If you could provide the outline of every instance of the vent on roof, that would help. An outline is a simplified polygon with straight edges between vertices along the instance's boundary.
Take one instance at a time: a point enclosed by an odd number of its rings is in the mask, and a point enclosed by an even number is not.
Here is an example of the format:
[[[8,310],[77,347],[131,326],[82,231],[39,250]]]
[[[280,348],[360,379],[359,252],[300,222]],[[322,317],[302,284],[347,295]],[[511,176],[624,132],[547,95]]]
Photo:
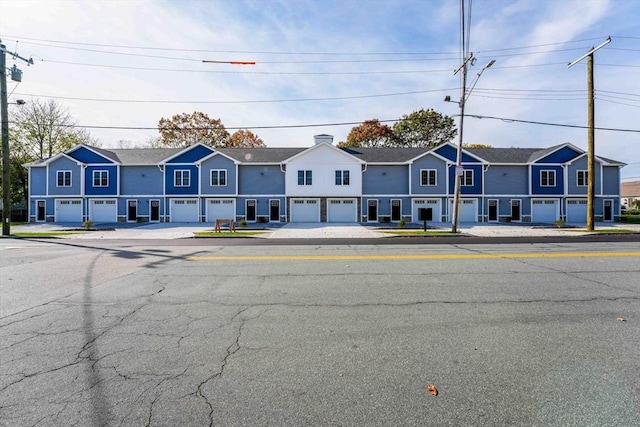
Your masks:
[[[314,137],[314,141],[315,145],[322,143],[326,143],[330,145],[333,143],[333,135],[321,134],[319,135],[315,135]]]

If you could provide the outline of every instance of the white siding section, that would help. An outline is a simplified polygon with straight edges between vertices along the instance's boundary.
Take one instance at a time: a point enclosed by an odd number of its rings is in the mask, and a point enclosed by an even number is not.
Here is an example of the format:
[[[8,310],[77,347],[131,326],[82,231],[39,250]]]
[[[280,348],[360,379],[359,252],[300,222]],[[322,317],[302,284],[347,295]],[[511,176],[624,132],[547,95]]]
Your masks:
[[[311,148],[307,151],[297,156],[286,165],[286,194],[293,197],[308,196],[360,196],[362,189],[362,177],[361,164],[358,160],[334,147],[327,144],[320,144]],[[298,170],[311,170],[313,178],[312,185],[298,185]],[[349,185],[335,185],[335,170],[349,170]]]

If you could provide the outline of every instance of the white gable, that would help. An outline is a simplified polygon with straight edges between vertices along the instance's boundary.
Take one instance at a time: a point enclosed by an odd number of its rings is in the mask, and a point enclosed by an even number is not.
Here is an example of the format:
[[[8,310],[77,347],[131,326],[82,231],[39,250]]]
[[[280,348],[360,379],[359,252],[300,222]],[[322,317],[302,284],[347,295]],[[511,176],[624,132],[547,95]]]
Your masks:
[[[291,196],[360,196],[362,187],[362,167],[363,161],[337,148],[327,144],[318,144],[286,161],[286,193]],[[302,171],[311,171],[312,185],[298,185],[298,172]],[[349,179],[349,185],[336,185],[336,171],[348,171]]]

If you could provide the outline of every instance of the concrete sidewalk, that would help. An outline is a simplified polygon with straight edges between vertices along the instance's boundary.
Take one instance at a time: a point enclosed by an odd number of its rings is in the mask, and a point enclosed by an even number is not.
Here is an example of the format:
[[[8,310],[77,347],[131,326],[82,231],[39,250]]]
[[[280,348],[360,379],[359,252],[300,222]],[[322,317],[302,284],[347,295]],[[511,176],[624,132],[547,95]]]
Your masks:
[[[392,224],[316,223],[286,223],[271,227],[267,224],[256,224],[250,230],[264,230],[262,234],[251,236],[258,238],[289,239],[330,239],[334,238],[349,239],[376,238],[393,237],[398,230],[398,235],[406,235],[401,232],[421,228],[416,224],[409,224],[403,229],[394,228]],[[117,239],[121,240],[154,239],[178,239],[193,238],[196,231],[213,231],[213,225],[206,223],[164,223],[142,224],[101,224],[96,226],[97,230],[65,236],[58,236],[59,238],[82,239]],[[462,235],[489,237],[569,236],[578,236],[588,234],[584,229],[584,224],[568,224],[574,228],[559,229],[552,225],[514,224],[462,223],[459,228]],[[83,229],[81,224],[33,223],[11,227],[11,233],[28,232],[70,231]],[[640,233],[640,224],[612,223],[596,223],[596,230],[617,229],[627,229]],[[451,223],[429,223],[430,230],[450,231]]]

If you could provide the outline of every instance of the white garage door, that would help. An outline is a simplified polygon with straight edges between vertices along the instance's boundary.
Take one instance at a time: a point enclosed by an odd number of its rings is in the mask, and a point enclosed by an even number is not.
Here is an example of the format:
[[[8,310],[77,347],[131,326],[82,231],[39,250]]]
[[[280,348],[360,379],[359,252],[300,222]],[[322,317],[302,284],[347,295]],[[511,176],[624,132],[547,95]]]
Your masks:
[[[56,200],[55,205],[55,222],[82,222],[82,200]]]
[[[478,222],[478,199],[460,199],[460,206],[458,222]],[[450,202],[450,207],[451,219],[453,215],[453,199]]]
[[[558,200],[532,200],[532,222],[543,223],[552,223],[559,218],[559,205]]]
[[[116,200],[90,200],[89,205],[89,219],[96,223],[110,223],[117,222],[117,205]]]
[[[587,200],[567,200],[567,222],[576,223],[586,223],[587,219]]]
[[[320,201],[317,199],[293,199],[291,202],[291,222],[320,222]]]
[[[328,199],[328,222],[348,222],[352,223],[357,221],[357,203],[355,199]]]
[[[171,200],[170,207],[170,222],[199,222],[199,218],[198,205],[197,200],[191,199],[177,199]]]
[[[216,219],[231,219],[235,221],[235,203],[233,199],[208,199],[206,206],[206,218],[207,222],[215,222]]]
[[[412,222],[420,222],[419,209],[424,208],[428,209],[432,209],[432,222],[439,222],[442,220],[441,215],[441,203],[439,199],[414,199],[412,202]]]

